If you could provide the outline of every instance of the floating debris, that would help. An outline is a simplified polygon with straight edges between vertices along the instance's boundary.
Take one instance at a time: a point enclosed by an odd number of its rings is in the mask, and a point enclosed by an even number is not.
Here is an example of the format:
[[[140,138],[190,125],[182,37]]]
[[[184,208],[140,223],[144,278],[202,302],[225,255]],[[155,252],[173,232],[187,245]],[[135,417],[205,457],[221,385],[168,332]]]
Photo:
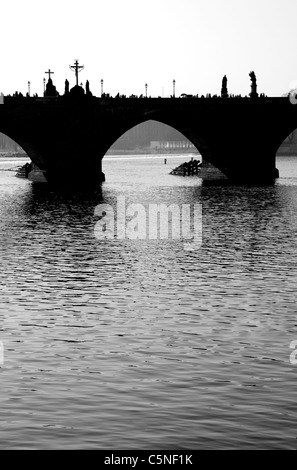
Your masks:
[[[29,174],[32,168],[32,164],[31,163],[27,163],[17,169],[16,176],[22,178],[28,178],[28,174]]]
[[[169,173],[172,175],[180,175],[184,176],[189,175],[196,175],[200,172],[200,168],[202,165],[199,160],[192,160],[184,163],[174,169]]]

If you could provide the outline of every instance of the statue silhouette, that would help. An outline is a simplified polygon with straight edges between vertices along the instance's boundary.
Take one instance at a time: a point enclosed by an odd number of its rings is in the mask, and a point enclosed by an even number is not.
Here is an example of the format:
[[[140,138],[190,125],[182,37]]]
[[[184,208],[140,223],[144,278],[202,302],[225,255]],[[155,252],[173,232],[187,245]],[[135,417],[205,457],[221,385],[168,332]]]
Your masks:
[[[59,96],[59,94],[56,89],[56,88],[53,84],[53,82],[51,78],[49,78],[47,83],[46,85],[46,89],[44,95],[44,96],[49,97],[55,97]]]
[[[222,83],[221,93],[221,97],[228,97],[227,80],[226,74],[223,78]]]
[[[253,70],[249,75],[251,80],[251,91],[250,96],[251,98],[258,97],[257,88],[257,83],[256,76]]]
[[[253,70],[252,73],[251,71],[249,75],[250,77],[253,85],[254,83],[256,86],[256,76]]]
[[[86,82],[86,95],[88,96],[92,96],[92,94],[90,90],[89,83],[88,79]]]

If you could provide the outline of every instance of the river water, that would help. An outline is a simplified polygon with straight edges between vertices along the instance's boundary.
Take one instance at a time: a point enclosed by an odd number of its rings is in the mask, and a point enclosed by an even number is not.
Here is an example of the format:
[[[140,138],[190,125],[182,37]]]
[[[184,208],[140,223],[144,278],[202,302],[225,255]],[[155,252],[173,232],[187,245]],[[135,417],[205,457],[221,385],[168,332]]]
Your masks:
[[[104,158],[106,181],[96,193],[64,193],[36,187],[6,170],[17,165],[16,161],[0,162],[0,249],[1,253],[0,338],[4,355],[0,371],[0,449],[106,449],[110,450],[253,449],[295,449],[297,441],[297,369],[290,344],[297,339],[296,297],[297,273],[297,158],[278,158],[280,177],[274,186],[233,186],[206,184],[196,177],[170,176],[169,170],[185,160],[185,156],[168,160],[165,166],[162,158]],[[202,245],[187,251],[182,239],[97,239],[95,229],[99,217],[93,213],[98,204],[105,203],[115,207],[119,196],[129,204],[142,204],[145,208],[154,203],[196,204],[202,208]]]

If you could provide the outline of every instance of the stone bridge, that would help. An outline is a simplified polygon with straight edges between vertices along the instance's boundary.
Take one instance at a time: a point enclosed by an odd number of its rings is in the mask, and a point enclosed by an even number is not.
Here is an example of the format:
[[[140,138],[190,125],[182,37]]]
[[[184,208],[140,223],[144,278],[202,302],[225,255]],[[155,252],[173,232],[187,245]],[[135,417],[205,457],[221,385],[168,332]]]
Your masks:
[[[68,95],[49,98],[27,97],[4,97],[4,103],[0,105],[0,131],[18,143],[42,172],[48,182],[82,186],[94,184],[104,180],[102,169],[102,160],[107,151],[120,136],[133,127],[148,120],[156,120],[173,127],[180,132],[196,146],[204,160],[208,161],[218,168],[231,180],[245,182],[264,182],[273,180],[279,175],[275,165],[277,150],[286,137],[297,127],[297,106],[292,104],[288,98],[249,97],[243,98],[125,98],[96,97],[80,94],[74,96]]]

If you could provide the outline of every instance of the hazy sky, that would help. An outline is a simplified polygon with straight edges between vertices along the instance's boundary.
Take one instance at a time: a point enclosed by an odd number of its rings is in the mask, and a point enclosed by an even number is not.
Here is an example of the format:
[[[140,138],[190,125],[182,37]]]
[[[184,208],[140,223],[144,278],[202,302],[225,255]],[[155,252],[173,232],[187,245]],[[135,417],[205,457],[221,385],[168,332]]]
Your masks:
[[[100,97],[100,80],[104,78],[104,91],[111,93],[138,94],[145,93],[145,83],[148,83],[148,94],[154,96],[172,95],[172,80],[176,79],[176,95],[183,93],[197,94],[220,93],[222,77],[227,74],[229,92],[244,95],[250,92],[249,71],[254,70],[257,76],[258,90],[272,96],[279,96],[290,89],[293,81],[297,82],[297,0],[85,0],[2,0],[0,6],[0,42],[1,46],[0,89],[4,94],[12,94],[15,90],[27,92],[27,82],[31,81],[31,93],[42,94],[44,73],[50,67],[55,73],[52,78],[59,91],[63,94],[66,77],[74,85],[74,75],[68,68],[77,59],[86,67],[80,74],[79,81],[84,83],[88,79],[93,93]]]

